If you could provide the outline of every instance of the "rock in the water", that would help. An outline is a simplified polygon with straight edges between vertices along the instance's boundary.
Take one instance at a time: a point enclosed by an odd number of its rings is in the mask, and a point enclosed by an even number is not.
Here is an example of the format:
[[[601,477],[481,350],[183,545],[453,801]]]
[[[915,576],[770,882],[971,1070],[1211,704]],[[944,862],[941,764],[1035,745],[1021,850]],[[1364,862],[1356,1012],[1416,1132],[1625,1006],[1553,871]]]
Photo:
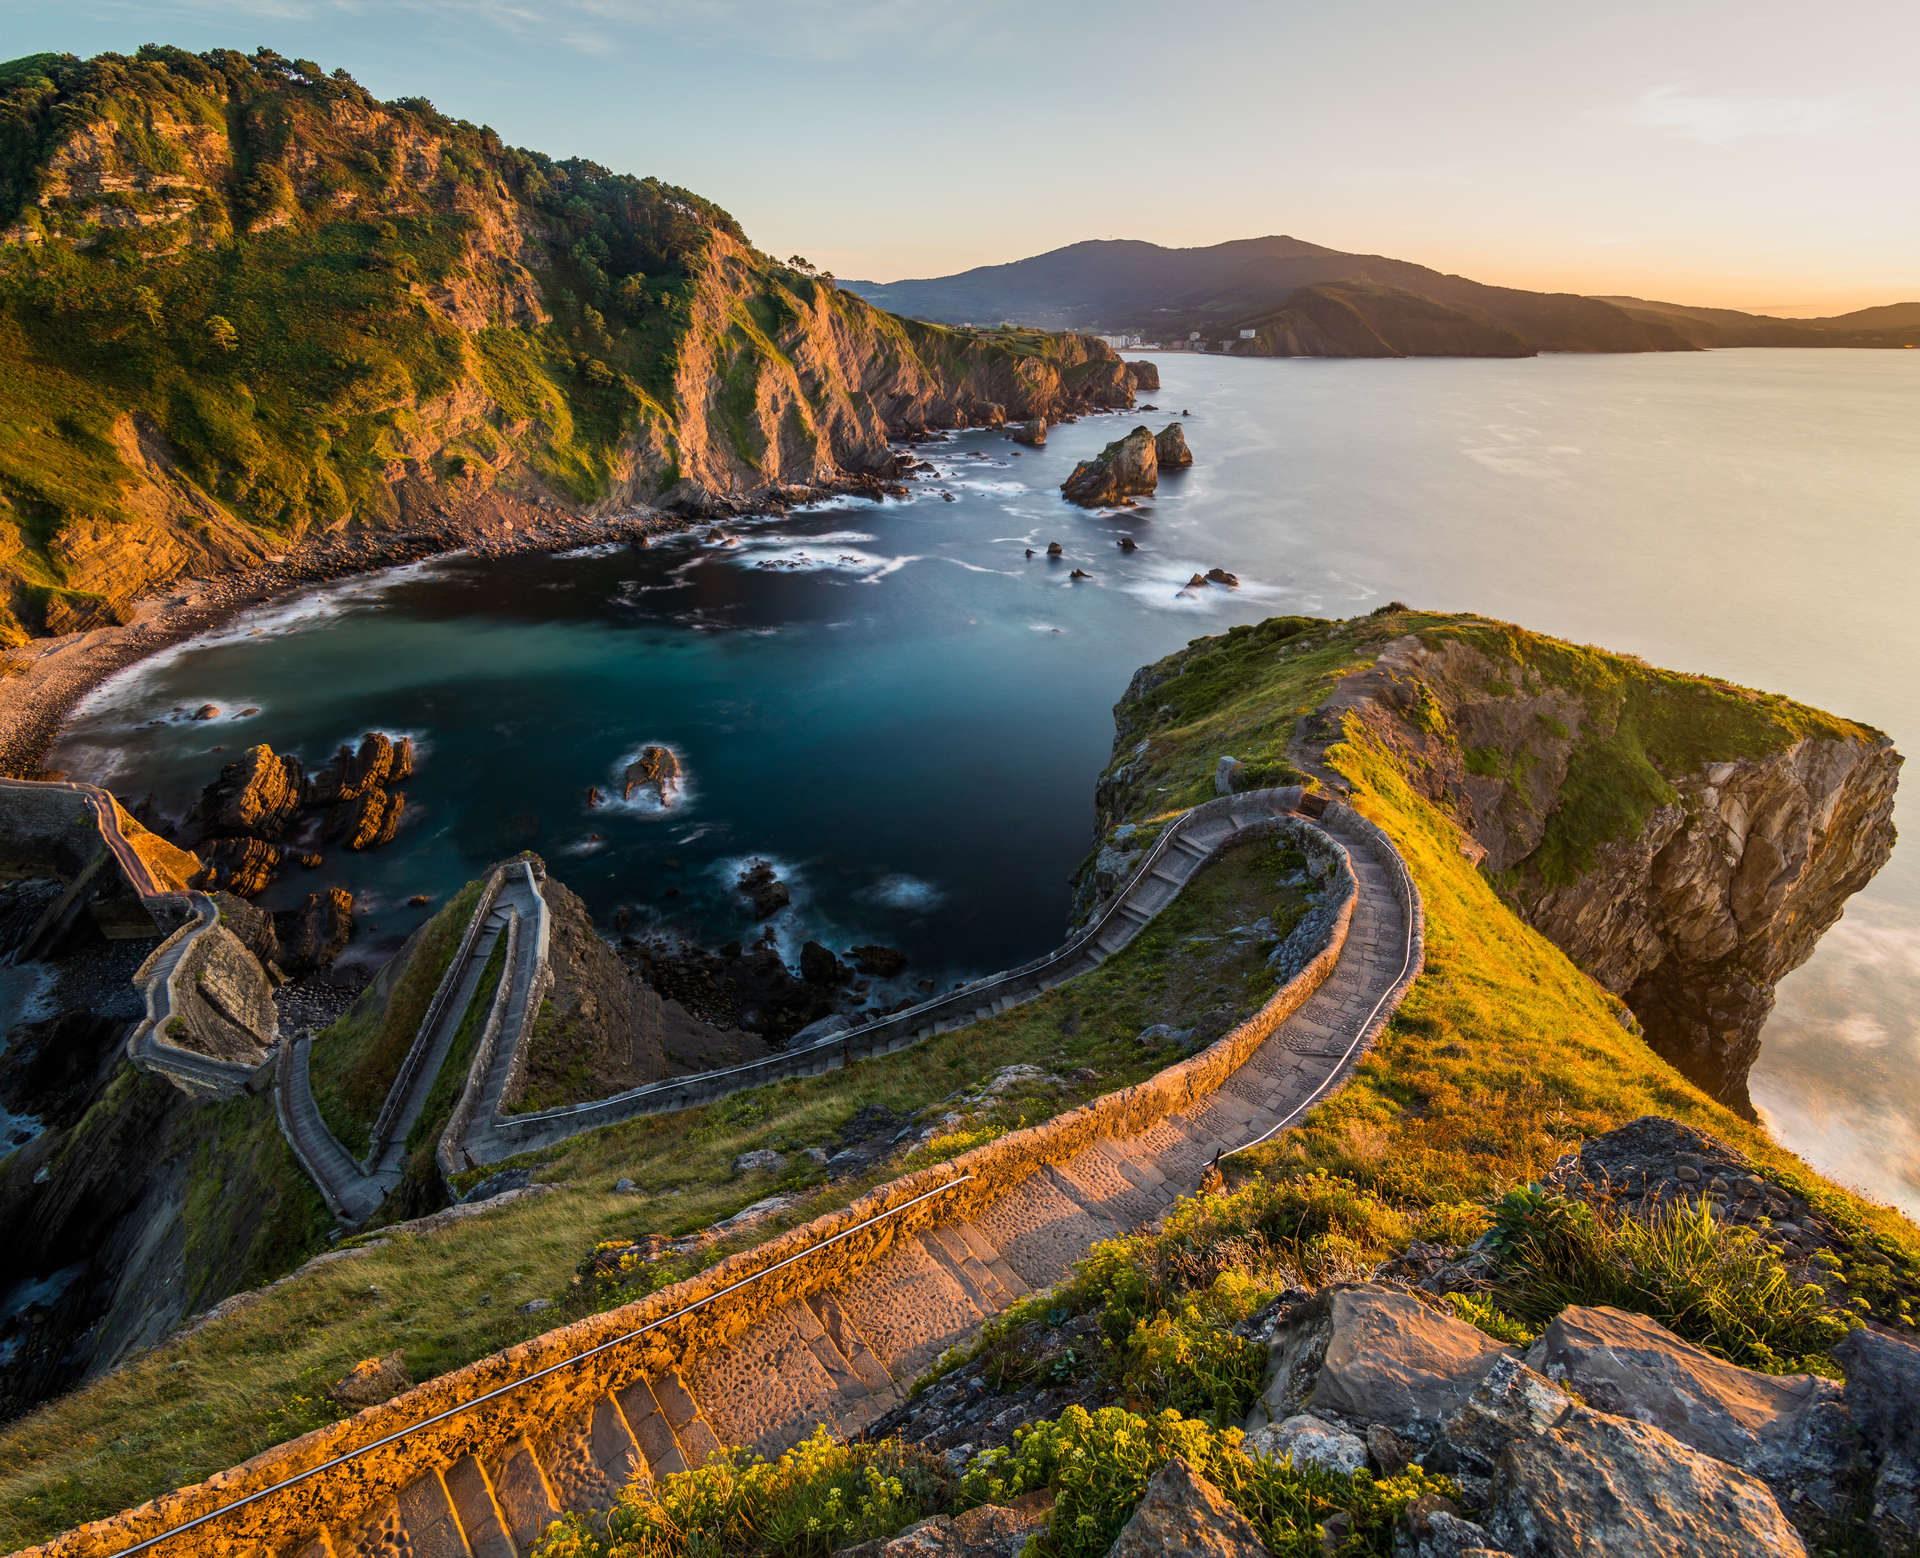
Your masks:
[[[266,840],[277,840],[291,823],[306,799],[307,783],[298,760],[289,755],[277,755],[265,743],[248,749],[238,761],[224,765],[217,779],[204,790],[189,818],[189,826],[204,838],[244,835]]]
[[[1208,580],[1204,574],[1196,572],[1192,574],[1184,588],[1189,589],[1206,587]]]
[[[1193,457],[1185,437],[1182,424],[1175,422],[1170,424],[1157,435],[1154,440],[1157,463],[1161,469],[1172,469],[1190,466],[1193,462]]]
[[[1149,360],[1136,360],[1126,363],[1127,376],[1134,390],[1143,393],[1159,392],[1161,381],[1157,365]]]
[[[1834,1485],[1852,1458],[1852,1437],[1839,1383],[1812,1375],[1774,1376],[1740,1368],[1679,1339],[1650,1318],[1611,1308],[1574,1306],[1562,1311],[1526,1355],[1532,1368],[1564,1382],[1594,1409],[1658,1426],[1691,1447],[1761,1477],[1781,1491],[1792,1488],[1824,1510],[1836,1509],[1840,1496]],[[1917,1396],[1908,1401],[1909,1421],[1919,1411]]]
[[[1017,423],[1011,427],[1010,434],[1013,441],[1032,447],[1044,446],[1047,440],[1048,425],[1044,418],[1036,418]]]
[[[1266,1551],[1249,1522],[1210,1482],[1198,1475],[1184,1458],[1177,1455],[1153,1475],[1134,1514],[1109,1550],[1108,1558],[1266,1558]]]
[[[197,721],[205,721],[210,720],[218,716],[220,712],[219,707],[211,703],[200,705],[195,711],[193,717]]]
[[[281,964],[291,976],[315,973],[331,966],[348,944],[352,933],[352,895],[338,886],[309,894],[301,907],[273,915],[275,933],[281,950]]]
[[[1056,541],[1048,543],[1046,550],[1046,555],[1051,558],[1056,558],[1063,555],[1063,547],[1061,543]]]
[[[906,954],[896,949],[876,944],[865,944],[849,948],[847,954],[861,974],[883,978],[897,976],[909,966]]]
[[[1325,1287],[1286,1312],[1274,1336],[1261,1397],[1247,1420],[1248,1431],[1302,1412],[1355,1424],[1381,1424],[1425,1447],[1489,1373],[1497,1359],[1515,1354],[1466,1323],[1434,1312],[1406,1293],[1376,1284]]]
[[[637,760],[628,766],[622,778],[624,799],[632,799],[636,790],[651,789],[663,808],[671,808],[682,787],[683,777],[679,759],[671,748],[663,745],[649,745],[643,748]]]
[[[327,1392],[336,1401],[349,1407],[364,1408],[382,1404],[414,1385],[405,1367],[403,1351],[397,1350],[385,1356],[363,1360]]]
[[[1278,1424],[1270,1424],[1249,1434],[1241,1447],[1248,1456],[1271,1458],[1290,1457],[1295,1466],[1312,1465],[1346,1476],[1368,1465],[1367,1445],[1359,1436],[1310,1414],[1297,1414]]]
[[[1217,584],[1230,588],[1238,588],[1240,583],[1238,577],[1225,569],[1216,567],[1208,570],[1205,576],[1206,582]]]
[[[392,841],[396,833],[405,804],[404,792],[390,792],[372,785],[339,802],[329,812],[324,835],[357,851],[378,847]]]
[[[1090,573],[1082,569],[1076,567],[1070,574],[1070,579],[1085,579],[1091,577]]]
[[[802,977],[807,983],[829,988],[844,985],[850,982],[853,973],[827,947],[815,940],[809,940],[802,947],[800,958],[800,969]]]
[[[271,884],[285,856],[281,846],[252,837],[240,836],[203,840],[199,850],[205,865],[195,884],[207,892],[219,888],[246,897],[256,896]]]
[[[309,800],[314,806],[330,806],[357,799],[370,790],[383,788],[392,778],[406,776],[393,773],[398,748],[391,738],[381,732],[371,732],[364,736],[357,749],[339,748],[327,766],[312,778]],[[406,774],[411,774],[413,764],[411,740],[404,742]]]
[[[733,1160],[732,1169],[735,1175],[763,1172],[776,1174],[784,1167],[785,1159],[781,1153],[768,1149],[757,1149],[740,1154]]]
[[[791,900],[790,889],[775,873],[771,863],[763,859],[755,859],[740,874],[735,883],[750,905],[755,919],[765,919],[787,907]]]
[[[1121,537],[1117,543],[1119,549],[1123,552],[1131,553],[1137,550],[1137,543],[1130,537]]]
[[[1080,462],[1062,485],[1063,495],[1071,502],[1091,507],[1118,503],[1135,496],[1153,493],[1157,488],[1158,464],[1154,435],[1146,427],[1138,427],[1123,438],[1112,443],[1094,460]]]
[[[1686,1446],[1658,1428],[1575,1405],[1552,1430],[1512,1441],[1498,1459],[1485,1523],[1495,1540],[1519,1558],[1564,1558],[1568,1555],[1605,1554],[1609,1558],[1669,1558],[1682,1553],[1703,1558],[1804,1558],[1805,1547],[1763,1481]]]

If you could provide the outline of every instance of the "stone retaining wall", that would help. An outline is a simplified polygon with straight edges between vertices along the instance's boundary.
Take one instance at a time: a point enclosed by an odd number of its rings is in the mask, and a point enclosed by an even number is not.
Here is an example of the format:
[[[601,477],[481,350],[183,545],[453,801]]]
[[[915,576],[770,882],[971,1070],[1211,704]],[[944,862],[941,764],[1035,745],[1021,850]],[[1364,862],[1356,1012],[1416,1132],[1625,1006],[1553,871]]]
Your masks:
[[[499,1449],[591,1398],[679,1367],[797,1299],[861,1271],[912,1232],[969,1218],[1029,1176],[1103,1138],[1134,1135],[1218,1088],[1327,979],[1346,944],[1356,886],[1342,848],[1338,907],[1326,946],[1254,1015],[1210,1047],[1142,1082],[877,1188],[841,1211],[829,1213],[636,1303],[561,1328],[432,1380],[383,1405],[265,1452],[228,1472],[28,1550],[35,1558],[104,1558],[256,1492],[265,1496],[163,1545],[158,1554],[234,1558],[263,1549],[291,1553],[322,1527],[360,1518],[428,1468]],[[342,1455],[450,1411],[455,1413],[340,1466],[327,1465]],[[474,1410],[454,1410],[555,1364],[564,1366]],[[1418,935],[1418,896],[1402,874],[1402,900]],[[1338,821],[1386,837],[1342,806]],[[265,1492],[309,1470],[315,1475],[289,1489]],[[1402,992],[1419,965],[1416,954],[1395,990]],[[950,1186],[949,1192],[908,1207],[916,1197]]]

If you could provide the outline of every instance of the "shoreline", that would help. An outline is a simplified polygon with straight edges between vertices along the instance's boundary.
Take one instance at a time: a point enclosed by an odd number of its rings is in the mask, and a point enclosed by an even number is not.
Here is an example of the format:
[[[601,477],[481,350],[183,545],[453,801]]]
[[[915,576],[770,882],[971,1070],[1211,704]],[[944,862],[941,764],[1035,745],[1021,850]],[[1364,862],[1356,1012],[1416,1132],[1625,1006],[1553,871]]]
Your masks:
[[[444,513],[429,525],[390,531],[335,532],[315,539],[254,567],[208,578],[180,577],[135,600],[130,623],[55,638],[37,639],[0,653],[0,775],[25,780],[45,777],[45,757],[76,706],[113,675],[291,591],[465,550],[490,557],[679,533],[703,521],[644,506],[592,517],[498,494],[464,513]]]

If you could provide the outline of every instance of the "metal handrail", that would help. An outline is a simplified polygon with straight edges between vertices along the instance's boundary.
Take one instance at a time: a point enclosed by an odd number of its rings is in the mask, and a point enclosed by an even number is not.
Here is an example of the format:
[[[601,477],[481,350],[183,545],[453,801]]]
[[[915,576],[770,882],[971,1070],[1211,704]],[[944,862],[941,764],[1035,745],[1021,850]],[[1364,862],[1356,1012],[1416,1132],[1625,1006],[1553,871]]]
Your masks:
[[[962,1173],[938,1186],[735,1281],[683,1307],[559,1361],[370,1442],[118,1551],[109,1558],[130,1558],[174,1536],[178,1536],[344,1465],[564,1369],[634,1340],[769,1275],[975,1178],[972,1173]]]

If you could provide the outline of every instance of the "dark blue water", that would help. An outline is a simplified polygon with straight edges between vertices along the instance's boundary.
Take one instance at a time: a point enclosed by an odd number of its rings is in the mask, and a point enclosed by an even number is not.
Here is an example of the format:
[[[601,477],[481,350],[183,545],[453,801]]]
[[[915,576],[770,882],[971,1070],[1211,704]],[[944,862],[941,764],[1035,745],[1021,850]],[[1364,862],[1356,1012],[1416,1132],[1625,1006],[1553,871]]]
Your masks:
[[[123,676],[81,711],[55,762],[180,812],[225,758],[260,740],[314,762],[369,727],[415,734],[423,755],[395,844],[285,879],[275,902],[339,879],[370,915],[369,954],[419,922],[407,895],[445,893],[506,852],[537,848],[597,912],[718,942],[756,929],[730,885],[744,858],[767,856],[794,885],[795,905],[775,922],[781,943],[881,941],[907,950],[917,977],[956,978],[1034,956],[1060,939],[1071,872],[1090,844],[1092,786],[1112,743],[1111,708],[1135,668],[1198,635],[1285,610],[1344,616],[1396,598],[1435,609],[1468,609],[1796,696],[1888,729],[1910,753],[1920,747],[1920,623],[1910,599],[1920,568],[1920,354],[1748,351],[1668,356],[1339,363],[1162,357],[1161,411],[1060,427],[1042,452],[979,432],[924,449],[941,470],[907,502],[857,503],[738,529],[742,544],[431,564],[306,595]],[[1781,994],[1752,1091],[1782,1137],[1818,1163],[1881,1196],[1920,1209],[1920,857],[1907,845]],[[1138,420],[1158,427],[1182,409],[1197,462],[1133,515],[1084,514],[1057,498],[1066,471]],[[612,792],[628,757],[653,741],[673,744],[690,772],[690,794],[672,813],[587,808],[589,786]],[[1179,593],[1191,572],[1231,568],[1245,587]],[[224,714],[206,725],[184,715],[209,700]],[[1057,538],[1065,559],[1023,558]],[[1901,819],[1920,829],[1912,784]]]

